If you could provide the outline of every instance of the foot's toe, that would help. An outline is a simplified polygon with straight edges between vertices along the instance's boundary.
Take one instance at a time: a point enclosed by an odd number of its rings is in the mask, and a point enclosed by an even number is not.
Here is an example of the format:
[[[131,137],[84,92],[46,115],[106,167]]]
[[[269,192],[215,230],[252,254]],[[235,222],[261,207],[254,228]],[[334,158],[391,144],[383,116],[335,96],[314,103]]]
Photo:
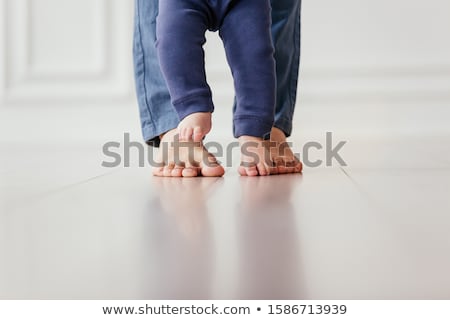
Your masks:
[[[187,167],[182,170],[182,176],[185,177],[197,177],[199,175],[199,171],[197,167]]]
[[[245,168],[243,166],[239,166],[238,171],[239,175],[243,176],[247,176],[247,172]]]
[[[218,164],[213,165],[203,166],[201,169],[201,175],[207,177],[219,177],[223,176],[225,172],[224,168],[220,165]]]
[[[295,162],[290,160],[286,160],[283,167],[282,171],[286,174],[293,173],[295,165]]]
[[[180,127],[178,132],[179,134],[179,140],[183,141],[186,140],[186,128],[182,127]]]
[[[193,130],[193,141],[196,142],[201,142],[205,134],[204,133],[202,128],[200,127],[195,127]]]
[[[258,163],[256,167],[259,175],[261,176],[265,176],[269,175],[269,171],[265,164],[261,163]]]
[[[175,164],[173,163],[169,163],[168,165],[164,167],[163,174],[166,177],[170,177],[172,176],[172,172],[175,166]]]
[[[249,166],[251,167],[246,167],[245,169],[247,177],[248,176],[258,176],[259,174],[258,170],[256,166]]]
[[[256,164],[252,163],[241,163],[241,165],[239,169],[239,172],[244,176],[258,176],[259,174],[258,169]]]
[[[195,177],[199,176],[200,172],[200,168],[199,163],[198,163],[194,161],[187,161],[183,170],[182,171],[182,176],[185,177]]]
[[[176,164],[171,173],[171,176],[174,177],[181,177],[183,176],[182,173],[184,169],[184,164]]]
[[[192,127],[188,127],[187,129],[186,127],[185,138],[184,140],[191,141],[193,137],[193,131],[194,131]]]
[[[158,176],[160,177],[164,176],[164,163],[162,162],[157,162],[152,169],[152,173],[154,176]]]
[[[279,157],[274,160],[275,165],[277,168],[278,175],[279,174],[285,174],[287,171],[286,166],[286,162],[283,158]]]
[[[283,157],[276,157],[274,160],[274,164],[277,169],[277,173],[279,174],[283,174],[300,173],[302,170],[302,164],[298,159],[290,160]]]
[[[152,173],[154,176],[163,177],[164,175],[164,169],[161,167],[156,167],[152,169]]]
[[[224,175],[225,171],[223,167],[218,163],[217,159],[213,155],[209,153],[205,153],[203,156],[203,160],[201,164],[201,174],[202,176],[211,177],[219,177]]]
[[[278,167],[275,165],[274,165],[270,167],[270,175],[275,175],[279,174]]]
[[[280,174],[284,171],[283,170],[285,163],[283,159],[279,157],[275,157],[273,160],[273,164],[274,170],[272,170],[278,174]]]
[[[297,159],[296,158],[296,163],[294,167],[294,172],[297,173],[301,173],[303,168],[303,165],[301,161]]]

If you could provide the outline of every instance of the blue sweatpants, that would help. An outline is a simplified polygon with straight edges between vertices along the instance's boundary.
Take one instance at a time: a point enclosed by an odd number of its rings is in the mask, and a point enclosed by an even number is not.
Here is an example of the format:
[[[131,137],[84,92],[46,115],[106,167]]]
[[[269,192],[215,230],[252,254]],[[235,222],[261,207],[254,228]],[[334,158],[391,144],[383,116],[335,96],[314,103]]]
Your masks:
[[[235,137],[245,135],[268,138],[274,121],[276,86],[276,75],[273,44],[271,33],[271,10],[269,0],[162,0],[159,6],[159,15],[157,19],[157,39],[156,46],[162,73],[166,81],[172,101],[180,120],[194,112],[210,112],[214,110],[211,91],[206,80],[204,54],[203,48],[206,30],[218,31],[223,42],[228,62],[233,75],[236,98],[236,107],[233,120]]]

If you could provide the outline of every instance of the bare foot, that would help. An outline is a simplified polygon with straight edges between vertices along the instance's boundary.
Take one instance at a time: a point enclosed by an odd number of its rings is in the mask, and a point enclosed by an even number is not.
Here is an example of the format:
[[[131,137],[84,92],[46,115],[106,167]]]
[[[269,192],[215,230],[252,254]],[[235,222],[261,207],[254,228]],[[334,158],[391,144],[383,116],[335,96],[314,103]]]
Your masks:
[[[206,135],[210,132],[211,128],[211,113],[207,112],[203,113],[194,113],[187,116],[180,122],[178,126],[178,130],[180,138],[180,141],[188,141],[201,142]]]
[[[156,161],[158,165],[153,168],[153,175],[161,177],[195,177],[199,176],[218,177],[223,176],[224,172],[224,168],[218,163],[215,157],[206,150],[202,142],[180,142],[178,139],[178,129],[173,129],[162,136],[159,153]]]
[[[239,167],[238,171],[241,176],[265,176],[269,175],[273,168],[272,162],[270,158],[270,152],[268,147],[265,141],[261,138],[250,136],[242,136],[238,138],[240,144],[241,152],[241,163]]]
[[[286,141],[286,137],[283,131],[277,128],[273,127],[271,133],[270,139],[272,143],[272,146],[270,150],[271,156],[274,166],[270,174],[280,174],[297,173],[301,173],[303,166],[300,160],[296,157]]]

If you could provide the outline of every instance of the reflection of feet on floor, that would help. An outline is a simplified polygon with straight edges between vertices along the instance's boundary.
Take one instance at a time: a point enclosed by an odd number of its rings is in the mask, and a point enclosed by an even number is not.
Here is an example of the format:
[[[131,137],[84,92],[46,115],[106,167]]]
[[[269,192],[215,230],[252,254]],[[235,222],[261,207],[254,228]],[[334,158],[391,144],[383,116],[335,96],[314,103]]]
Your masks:
[[[157,165],[153,169],[153,175],[161,177],[192,177],[201,176],[218,177],[224,175],[224,168],[220,165],[218,163],[215,157],[207,151],[202,142],[180,142],[178,139],[178,129],[173,129],[162,136],[160,148],[156,161]]]
[[[294,190],[303,179],[303,175],[278,175],[259,179],[240,178],[239,183],[241,187],[241,198],[237,206],[237,238],[240,245],[238,251],[239,271],[237,275],[239,286],[237,291],[239,299],[263,300],[280,299],[298,299],[300,295],[298,293],[300,287],[297,276],[302,273],[299,262],[298,231],[296,220],[296,212],[293,205],[293,196],[299,194]]]
[[[292,150],[289,146],[286,141],[286,137],[283,131],[277,128],[273,127],[271,133],[271,142],[275,142],[274,148],[271,148],[271,158],[275,167],[270,174],[280,174],[297,173],[301,173],[303,165],[300,161],[294,154]]]
[[[193,239],[200,235],[205,228],[207,221],[207,208],[206,203],[213,192],[217,183],[222,179],[220,178],[188,179],[169,179],[155,178],[154,181],[159,190],[161,205],[164,212],[174,218],[180,231],[186,238]]]
[[[291,198],[292,192],[296,185],[300,182],[303,176],[299,175],[293,176],[272,176],[265,179],[248,179],[242,178],[240,179],[241,193],[241,202],[240,207],[246,212],[259,214],[262,211],[269,211],[276,207],[278,212],[279,209],[289,205]]]

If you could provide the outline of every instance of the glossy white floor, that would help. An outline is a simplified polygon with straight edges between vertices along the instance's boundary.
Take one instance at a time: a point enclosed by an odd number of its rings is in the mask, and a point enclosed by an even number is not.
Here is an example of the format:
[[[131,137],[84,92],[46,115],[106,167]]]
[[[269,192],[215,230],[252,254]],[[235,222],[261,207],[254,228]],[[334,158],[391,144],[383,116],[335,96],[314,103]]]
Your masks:
[[[429,137],[420,139],[350,140],[341,152],[348,166],[341,167],[335,163],[332,167],[306,168],[303,175],[256,178],[239,178],[234,168],[228,168],[225,178],[179,179],[151,178],[149,168],[101,168],[101,145],[30,145],[26,148],[4,142],[0,156],[0,298],[65,299],[279,299],[450,299],[450,139]]]

